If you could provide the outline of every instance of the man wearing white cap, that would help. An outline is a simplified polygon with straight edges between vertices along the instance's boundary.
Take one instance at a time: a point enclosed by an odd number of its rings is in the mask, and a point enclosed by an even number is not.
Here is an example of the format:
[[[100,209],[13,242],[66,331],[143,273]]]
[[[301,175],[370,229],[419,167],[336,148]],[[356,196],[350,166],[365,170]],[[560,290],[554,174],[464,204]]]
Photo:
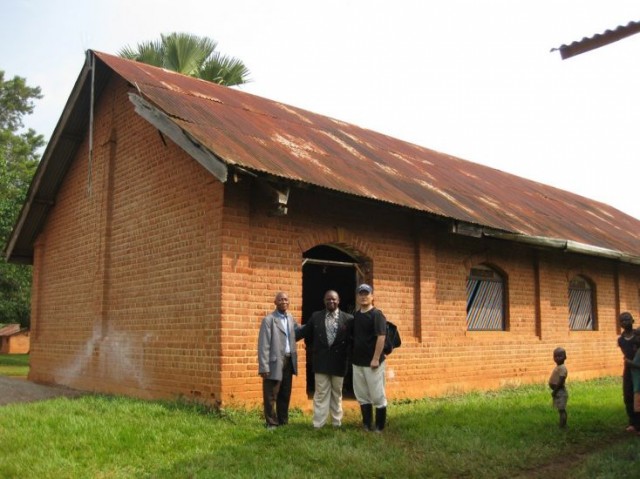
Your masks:
[[[353,331],[354,340],[352,361],[353,365],[353,386],[355,395],[360,405],[363,421],[364,430],[374,430],[379,433],[384,429],[386,421],[387,403],[385,392],[385,369],[383,349],[386,335],[387,322],[383,312],[373,306],[373,288],[367,284],[361,284],[357,289],[357,301],[360,308],[355,312]],[[374,407],[375,409],[375,430],[372,424]]]

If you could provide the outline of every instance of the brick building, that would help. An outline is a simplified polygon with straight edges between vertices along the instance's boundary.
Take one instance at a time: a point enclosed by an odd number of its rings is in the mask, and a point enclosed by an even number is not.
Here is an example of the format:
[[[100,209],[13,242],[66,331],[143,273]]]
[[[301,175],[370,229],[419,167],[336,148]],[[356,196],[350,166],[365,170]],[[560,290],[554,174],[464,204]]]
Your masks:
[[[0,325],[0,354],[25,354],[29,353],[30,339],[30,334],[28,328],[21,328],[19,324],[9,324],[5,325]]]
[[[621,361],[616,345],[619,311],[640,311],[640,221],[602,203],[263,98],[97,52],[90,52],[41,162],[5,253],[10,261],[33,263],[30,380],[88,390],[148,398],[184,396],[241,404],[255,404],[261,401],[261,381],[257,374],[256,345],[260,319],[272,309],[275,291],[288,291],[295,317],[304,321],[321,303],[326,288],[339,290],[344,310],[354,305],[355,285],[364,280],[374,285],[377,305],[399,326],[404,342],[387,363],[389,397],[411,397],[547,380],[555,346],[565,346],[573,380],[620,373]],[[294,384],[293,403],[308,404],[305,360]]]

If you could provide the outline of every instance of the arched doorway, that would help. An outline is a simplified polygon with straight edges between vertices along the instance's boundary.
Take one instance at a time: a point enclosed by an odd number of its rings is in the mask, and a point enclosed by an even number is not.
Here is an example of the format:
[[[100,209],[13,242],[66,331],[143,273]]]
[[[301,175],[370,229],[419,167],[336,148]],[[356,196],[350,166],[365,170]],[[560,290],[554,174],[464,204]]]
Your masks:
[[[358,283],[364,279],[364,269],[361,260],[350,253],[344,248],[334,245],[318,245],[303,253],[303,285],[302,324],[305,324],[313,312],[324,309],[324,293],[328,290],[336,290],[340,297],[340,310],[351,313],[355,310],[355,290]],[[308,347],[306,355],[307,391],[308,395],[312,397],[315,388],[311,352]],[[343,391],[344,397],[353,397],[351,368],[345,378]]]

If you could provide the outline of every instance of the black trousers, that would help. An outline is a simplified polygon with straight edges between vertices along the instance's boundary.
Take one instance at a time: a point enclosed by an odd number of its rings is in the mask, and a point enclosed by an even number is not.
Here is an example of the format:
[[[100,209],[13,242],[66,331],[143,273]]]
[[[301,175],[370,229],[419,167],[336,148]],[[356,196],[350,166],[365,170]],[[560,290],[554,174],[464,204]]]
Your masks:
[[[263,394],[264,414],[267,426],[276,426],[288,424],[288,414],[292,387],[293,369],[290,357],[285,357],[283,362],[282,379],[281,381],[267,379],[263,379]]]
[[[626,410],[629,420],[629,425],[633,426],[640,431],[640,413],[634,412],[634,396],[631,369],[627,367],[623,373],[623,396]]]

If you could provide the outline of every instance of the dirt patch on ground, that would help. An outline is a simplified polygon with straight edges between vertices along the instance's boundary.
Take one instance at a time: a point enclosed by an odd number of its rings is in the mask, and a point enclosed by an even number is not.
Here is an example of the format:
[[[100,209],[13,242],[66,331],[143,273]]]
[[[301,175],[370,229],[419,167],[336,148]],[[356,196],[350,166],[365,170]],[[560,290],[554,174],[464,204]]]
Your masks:
[[[619,436],[611,439],[605,442],[591,444],[588,448],[583,448],[561,457],[556,458],[553,462],[539,466],[528,471],[525,471],[513,477],[513,479],[566,479],[571,477],[571,472],[580,467],[590,456],[599,452],[618,443],[626,441],[635,436],[635,434],[631,435],[626,432],[621,432]]]
[[[0,376],[0,406],[5,404],[31,402],[61,397],[78,397],[87,393],[62,386],[37,384],[29,381],[23,378],[17,378],[4,376]]]

